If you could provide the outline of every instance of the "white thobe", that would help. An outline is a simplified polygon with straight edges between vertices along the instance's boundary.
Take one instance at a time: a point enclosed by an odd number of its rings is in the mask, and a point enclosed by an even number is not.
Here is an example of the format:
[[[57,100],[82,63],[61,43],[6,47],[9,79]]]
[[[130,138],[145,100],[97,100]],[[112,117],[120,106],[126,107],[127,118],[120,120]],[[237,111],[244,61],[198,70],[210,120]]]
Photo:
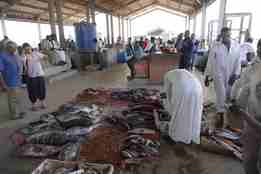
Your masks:
[[[226,111],[225,106],[226,99],[230,96],[231,87],[228,83],[231,76],[234,75],[240,75],[241,70],[240,53],[240,46],[237,42],[233,41],[231,41],[231,45],[229,51],[228,49],[223,43],[219,42],[216,43],[211,49],[209,54],[207,66],[205,74],[213,78],[216,95],[216,103],[217,111],[220,112],[224,112]]]
[[[171,116],[171,120],[168,124],[169,130],[168,128],[168,133],[171,138],[176,142],[182,142],[188,144],[192,143],[200,144],[200,135],[201,121],[203,105],[203,92],[202,87],[198,79],[191,73],[186,70],[182,69],[170,71],[164,76],[164,89],[167,95],[167,98],[164,103],[165,108]]]
[[[247,42],[243,43],[240,47],[240,59],[241,63],[243,62],[247,62],[247,53],[255,53],[255,51],[252,43]]]

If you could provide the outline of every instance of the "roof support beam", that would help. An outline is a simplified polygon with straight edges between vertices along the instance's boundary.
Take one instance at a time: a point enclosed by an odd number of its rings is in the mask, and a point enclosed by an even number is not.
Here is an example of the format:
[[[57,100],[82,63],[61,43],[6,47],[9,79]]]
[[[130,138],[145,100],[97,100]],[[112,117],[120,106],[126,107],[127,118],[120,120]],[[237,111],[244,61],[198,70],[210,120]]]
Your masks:
[[[141,11],[145,9],[154,5],[156,5],[156,2],[153,1],[153,2],[146,5],[141,8],[139,8],[127,14],[127,16],[129,16]]]
[[[158,5],[164,8],[175,11],[180,12],[185,14],[189,14],[189,12],[184,10],[182,10],[178,8],[173,7],[163,4],[159,3],[156,5]]]

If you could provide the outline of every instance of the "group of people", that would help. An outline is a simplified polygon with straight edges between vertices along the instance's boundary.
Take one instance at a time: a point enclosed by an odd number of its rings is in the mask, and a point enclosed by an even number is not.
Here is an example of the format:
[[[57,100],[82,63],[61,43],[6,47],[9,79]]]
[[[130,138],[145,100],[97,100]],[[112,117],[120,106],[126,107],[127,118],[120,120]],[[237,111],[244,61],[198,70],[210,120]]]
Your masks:
[[[185,31],[184,38],[183,37],[183,33],[179,34],[177,40],[175,44],[175,47],[177,51],[180,56],[180,63],[179,65],[180,69],[186,69],[190,71],[193,70],[194,63],[199,45],[199,41],[195,38],[195,34],[194,33],[190,35],[190,31],[186,30],[188,31]]]
[[[127,63],[129,68],[131,72],[131,75],[127,77],[129,81],[130,80],[134,79],[134,78],[136,74],[135,68],[135,64],[142,59],[145,55],[154,53],[158,50],[157,48],[156,39],[153,37],[151,37],[150,41],[146,38],[141,37],[139,41],[137,40],[133,42],[131,38],[128,38],[128,42],[125,48],[127,55],[128,59]]]
[[[261,145],[261,108],[260,110],[261,102],[261,40],[258,41],[257,48],[257,54],[255,57],[254,50],[251,43],[254,41],[250,37],[246,38],[246,42],[241,45],[237,42],[231,39],[231,30],[228,28],[223,28],[218,39],[210,49],[206,72],[205,85],[209,87],[209,82],[213,80],[216,93],[216,106],[219,119],[219,124],[216,126],[223,127],[224,125],[224,116],[228,109],[238,113],[245,121],[242,140],[243,148],[243,162],[245,170],[247,174],[258,174],[259,153]]]
[[[222,30],[216,42],[210,47],[207,66],[205,73],[205,86],[209,86],[211,81],[213,81],[216,94],[216,104],[218,123],[217,128],[225,128],[225,117],[228,111],[233,112],[244,120],[244,127],[241,139],[243,146],[243,164],[247,174],[259,174],[259,170],[258,166],[260,161],[259,156],[261,145],[261,67],[261,38],[258,42],[256,55],[252,46],[253,40],[249,35],[245,40],[245,43],[241,44],[231,38],[231,30],[225,27]],[[181,64],[180,69],[169,71],[164,78],[164,86],[163,90],[165,94],[163,98],[165,108],[171,116],[170,120],[165,123],[159,120],[159,117],[155,114],[156,123],[160,130],[167,133],[170,138],[176,142],[181,142],[187,144],[200,142],[200,134],[201,120],[203,105],[203,89],[199,80],[194,74],[188,71],[191,60],[191,52],[193,45],[188,30],[185,34],[185,39],[180,35],[176,45],[181,55]]]
[[[52,35],[47,35],[45,39],[42,39],[40,43],[39,44],[39,50],[46,54],[49,58],[48,63],[50,63],[52,65],[64,65],[67,63],[66,60],[65,49],[67,48],[71,50],[75,50],[76,48],[76,46],[73,40],[71,39],[66,40],[64,49],[61,47],[57,40],[57,36],[54,34],[50,34]]]
[[[8,99],[8,103],[11,119],[22,119],[25,115],[25,111],[21,104],[21,99],[20,95],[22,80],[23,79],[26,84],[28,96],[32,104],[32,110],[36,111],[39,109],[44,109],[47,107],[45,102],[46,94],[46,89],[44,76],[44,72],[41,64],[41,60],[47,58],[47,56],[33,49],[30,44],[24,43],[20,48],[18,54],[18,47],[16,43],[10,40],[6,41],[8,37],[5,37],[5,39],[1,41],[0,64],[0,89],[7,93]]]

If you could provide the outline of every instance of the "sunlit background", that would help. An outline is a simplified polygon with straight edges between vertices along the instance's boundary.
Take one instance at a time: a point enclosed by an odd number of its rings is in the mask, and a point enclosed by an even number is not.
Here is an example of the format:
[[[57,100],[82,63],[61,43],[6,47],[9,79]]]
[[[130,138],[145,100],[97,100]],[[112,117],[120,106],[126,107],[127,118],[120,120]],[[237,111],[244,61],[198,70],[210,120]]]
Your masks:
[[[175,35],[185,31],[185,18],[184,18],[158,9],[139,17],[132,20],[132,36],[140,36],[145,35],[149,32],[155,29],[159,28],[164,29],[167,33],[171,33]],[[25,42],[29,42],[31,44],[35,47],[38,45],[39,41],[38,27],[36,23],[23,22],[11,21],[6,21],[7,34],[11,40],[13,40],[19,44],[19,45]],[[228,13],[251,12],[253,15],[252,32],[252,36],[256,39],[261,38],[261,25],[258,20],[261,15],[260,4],[260,0],[227,0],[227,7],[226,12]],[[207,8],[207,13],[206,38],[208,33],[208,23],[213,20],[218,20],[219,6],[220,0],[217,0]],[[106,27],[106,14],[100,13],[96,15],[97,31],[99,33],[99,37],[105,38],[107,34]],[[73,26],[65,26],[64,29],[66,38],[71,38],[75,39],[74,28]],[[50,26],[47,24],[41,24],[41,39],[47,36],[46,35],[50,34]],[[196,17],[197,21],[196,30],[195,34],[199,37],[201,33],[201,12]],[[113,16],[114,30],[114,34],[115,40],[119,35],[118,18]],[[125,38],[127,38],[127,25],[125,22]],[[190,30],[192,30],[194,21],[191,21]],[[0,28],[0,38],[3,38],[1,27]]]

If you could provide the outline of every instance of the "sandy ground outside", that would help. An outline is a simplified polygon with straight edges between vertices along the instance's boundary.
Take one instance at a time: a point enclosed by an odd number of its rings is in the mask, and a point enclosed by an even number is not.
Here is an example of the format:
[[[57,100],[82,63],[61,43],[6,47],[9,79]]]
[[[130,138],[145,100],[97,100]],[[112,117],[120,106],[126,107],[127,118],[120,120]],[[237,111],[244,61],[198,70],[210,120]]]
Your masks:
[[[109,70],[96,72],[87,72],[76,75],[68,79],[56,82],[48,86],[48,95],[47,99],[48,109],[40,112],[29,112],[30,104],[27,97],[26,91],[24,90],[21,95],[23,100],[23,106],[26,111],[27,109],[27,115],[25,119],[16,121],[9,121],[7,116],[1,116],[0,121],[0,173],[7,174],[30,174],[34,168],[38,165],[41,160],[35,159],[20,159],[15,156],[15,148],[12,144],[9,138],[13,131],[25,125],[31,121],[38,119],[42,113],[53,111],[63,104],[72,99],[78,93],[82,90],[88,88],[96,88],[100,87],[109,88],[129,87],[132,88],[141,87],[156,88],[161,89],[160,85],[150,83],[143,80],[135,80],[129,84],[125,77],[130,73],[125,65],[118,65]],[[160,160],[144,164],[132,173],[149,174],[227,174],[244,174],[242,164],[236,159],[219,155],[203,152],[194,147],[175,144],[162,140],[161,144],[161,156]],[[214,100],[213,89],[209,90],[205,90],[205,100]],[[197,74],[201,81],[203,80],[199,73]]]

